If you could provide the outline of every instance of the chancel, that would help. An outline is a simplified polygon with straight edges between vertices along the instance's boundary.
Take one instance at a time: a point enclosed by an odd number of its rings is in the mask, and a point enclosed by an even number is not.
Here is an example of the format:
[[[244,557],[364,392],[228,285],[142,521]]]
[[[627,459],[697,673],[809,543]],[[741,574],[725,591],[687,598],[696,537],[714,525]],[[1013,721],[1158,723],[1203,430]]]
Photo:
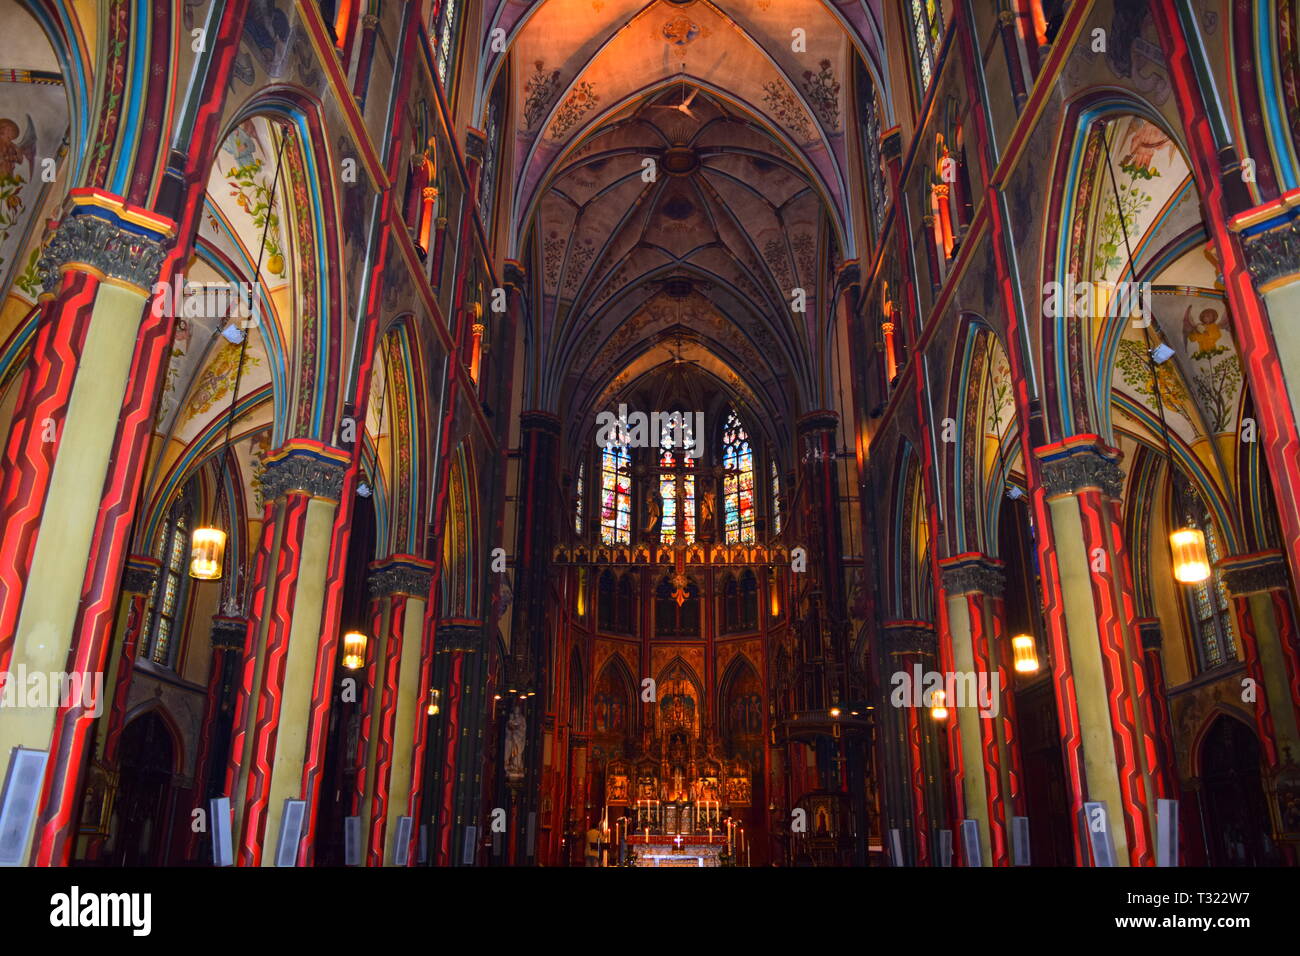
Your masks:
[[[737,0],[0,0],[0,854],[4,867],[764,867],[1293,866],[1300,852],[1300,335],[1300,6],[1289,0]]]

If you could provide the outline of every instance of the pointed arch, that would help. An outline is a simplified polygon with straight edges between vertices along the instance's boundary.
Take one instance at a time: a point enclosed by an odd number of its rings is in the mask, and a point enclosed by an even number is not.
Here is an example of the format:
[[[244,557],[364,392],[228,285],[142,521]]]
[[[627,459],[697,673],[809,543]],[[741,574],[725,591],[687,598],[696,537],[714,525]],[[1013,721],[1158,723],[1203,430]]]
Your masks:
[[[722,740],[731,753],[750,749],[762,740],[765,695],[758,667],[743,653],[737,653],[727,665],[719,685],[716,704]]]
[[[454,452],[448,478],[448,507],[443,535],[443,569],[440,577],[442,616],[447,619],[478,620],[479,580],[478,494],[472,459],[462,442]]]

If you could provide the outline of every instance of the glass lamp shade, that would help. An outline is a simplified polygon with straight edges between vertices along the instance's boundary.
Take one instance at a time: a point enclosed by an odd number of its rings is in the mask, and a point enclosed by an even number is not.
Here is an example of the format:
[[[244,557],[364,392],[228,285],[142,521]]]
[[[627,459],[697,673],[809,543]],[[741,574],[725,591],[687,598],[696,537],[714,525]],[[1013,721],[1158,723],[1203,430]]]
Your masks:
[[[356,631],[352,631],[345,634],[343,638],[344,655],[342,663],[345,668],[355,671],[363,666],[368,639],[366,634]]]
[[[1184,584],[1198,584],[1209,578],[1211,572],[1204,533],[1197,528],[1186,527],[1175,530],[1170,536],[1170,540],[1173,560],[1173,571],[1175,579]]]
[[[190,577],[201,580],[215,580],[222,578],[224,553],[227,537],[225,532],[215,528],[205,527],[195,529],[191,541]]]
[[[1021,634],[1012,638],[1012,645],[1015,671],[1022,673],[1036,673],[1039,669],[1039,665],[1034,638],[1028,634]]]

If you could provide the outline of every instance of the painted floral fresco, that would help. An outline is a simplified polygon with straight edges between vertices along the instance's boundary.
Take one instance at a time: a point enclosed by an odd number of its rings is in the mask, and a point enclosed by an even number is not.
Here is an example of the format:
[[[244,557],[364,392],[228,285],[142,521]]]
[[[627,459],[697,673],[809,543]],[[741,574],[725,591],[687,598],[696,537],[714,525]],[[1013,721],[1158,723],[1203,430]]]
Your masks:
[[[571,130],[578,126],[584,117],[598,105],[600,99],[591,83],[582,80],[572,90],[558,111],[549,133],[550,137],[557,140],[561,139]]]
[[[5,289],[11,277],[15,288],[34,301],[40,290],[32,256],[39,241],[36,217],[40,216],[47,192],[54,185],[42,175],[49,167],[46,162],[61,156],[68,132],[66,96],[63,84],[55,75],[25,70],[6,70],[0,78],[0,291]]]
[[[241,126],[234,131],[224,145],[224,150],[235,159],[226,174],[231,190],[230,195],[239,207],[251,217],[254,226],[265,233],[265,253],[262,260],[263,268],[278,279],[286,276],[286,265],[276,201],[269,177],[263,174],[265,163],[260,144],[248,126]],[[257,249],[252,249],[249,254],[256,255]]]
[[[178,427],[200,415],[205,414],[222,402],[232,393],[239,364],[240,346],[221,340],[211,360],[199,375],[179,420]],[[241,382],[241,394],[249,386],[248,373],[250,369],[261,365],[261,359],[250,350],[246,350],[243,359],[244,376]]]
[[[1128,256],[1127,244],[1136,250],[1141,236],[1163,204],[1187,175],[1187,169],[1176,147],[1164,132],[1143,118],[1134,116],[1128,118],[1118,130],[1115,123],[1106,128],[1105,135],[1111,138],[1111,156],[1116,166],[1113,183],[1106,170],[1098,184],[1099,206],[1093,251],[1094,277],[1099,280],[1114,280]],[[1104,152],[1098,156],[1104,162]]]

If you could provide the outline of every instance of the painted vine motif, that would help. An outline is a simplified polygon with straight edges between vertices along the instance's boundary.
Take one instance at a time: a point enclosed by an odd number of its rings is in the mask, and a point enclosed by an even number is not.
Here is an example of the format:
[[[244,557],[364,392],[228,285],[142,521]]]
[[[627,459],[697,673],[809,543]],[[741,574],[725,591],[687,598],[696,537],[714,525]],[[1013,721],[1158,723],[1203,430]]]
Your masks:
[[[232,166],[227,173],[232,196],[239,207],[251,216],[253,224],[258,230],[265,230],[266,253],[263,264],[267,272],[279,278],[285,278],[286,263],[280,240],[280,221],[271,187],[265,183],[262,175],[264,164],[257,152],[257,144],[247,130],[240,128],[236,129],[226,143],[226,149],[234,156],[236,165]]]
[[[815,135],[807,115],[792,92],[778,80],[772,80],[764,84],[763,100],[772,111],[775,117],[786,127],[789,132],[803,140],[813,139]]]
[[[1154,410],[1157,406],[1150,359],[1145,342],[1138,339],[1124,339],[1120,343],[1116,364],[1126,384]],[[1191,396],[1172,362],[1166,362],[1155,366],[1154,380],[1159,386],[1159,400],[1166,412],[1176,412],[1188,422],[1196,438],[1202,437]]]
[[[525,87],[526,97],[523,112],[525,129],[533,129],[540,123],[554,98],[559,85],[561,72],[558,68],[548,72],[544,68],[544,60],[536,60],[535,65],[536,72],[528,80]]]
[[[551,127],[550,135],[552,139],[560,139],[581,122],[582,118],[598,104],[599,98],[593,86],[588,81],[580,81],[561,106]]]
[[[181,420],[181,424],[207,412],[232,392],[239,363],[240,346],[224,342],[197,379]],[[245,350],[243,364],[245,380],[250,368],[262,364],[258,357]]]
[[[819,119],[829,132],[838,132],[840,128],[839,105],[840,84],[833,75],[831,61],[823,58],[820,62],[818,71],[805,70],[803,74],[803,89]]]

